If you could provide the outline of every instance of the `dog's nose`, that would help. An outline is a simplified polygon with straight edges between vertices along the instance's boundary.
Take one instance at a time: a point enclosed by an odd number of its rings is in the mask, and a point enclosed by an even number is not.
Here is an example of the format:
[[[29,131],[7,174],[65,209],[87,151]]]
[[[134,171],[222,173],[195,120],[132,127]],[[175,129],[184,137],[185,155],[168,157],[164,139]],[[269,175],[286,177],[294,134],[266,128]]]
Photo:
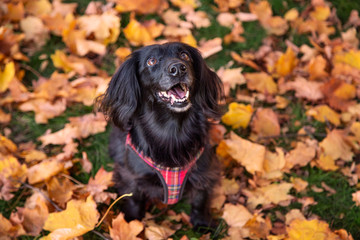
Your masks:
[[[181,63],[174,63],[170,65],[168,69],[169,74],[173,76],[181,76],[187,72],[187,68],[185,64]]]

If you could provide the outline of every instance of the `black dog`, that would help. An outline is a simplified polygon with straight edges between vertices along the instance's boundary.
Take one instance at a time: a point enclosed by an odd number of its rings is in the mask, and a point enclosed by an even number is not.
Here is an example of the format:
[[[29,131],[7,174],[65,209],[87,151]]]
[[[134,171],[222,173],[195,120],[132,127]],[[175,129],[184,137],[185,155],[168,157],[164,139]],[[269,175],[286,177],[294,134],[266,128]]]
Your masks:
[[[112,79],[106,92],[100,99],[100,108],[110,119],[115,124],[110,139],[110,155],[115,160],[114,179],[116,186],[120,194],[133,192],[133,196],[125,201],[123,209],[127,221],[143,218],[145,213],[145,204],[147,199],[162,199],[164,203],[172,204],[176,203],[184,192],[191,200],[191,222],[195,227],[210,226],[211,220],[209,206],[213,186],[217,183],[220,173],[219,165],[209,145],[209,129],[213,120],[220,117],[218,102],[222,96],[222,84],[217,75],[209,69],[198,51],[194,48],[182,43],[169,43],[162,45],[151,45],[136,51],[123,63]]]

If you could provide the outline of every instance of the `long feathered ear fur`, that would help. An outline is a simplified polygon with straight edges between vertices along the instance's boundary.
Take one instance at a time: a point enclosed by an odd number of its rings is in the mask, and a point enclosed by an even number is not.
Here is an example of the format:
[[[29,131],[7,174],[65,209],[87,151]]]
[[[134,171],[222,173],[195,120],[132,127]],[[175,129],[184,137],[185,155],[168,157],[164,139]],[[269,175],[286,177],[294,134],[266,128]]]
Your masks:
[[[97,99],[98,104],[100,111],[104,112],[105,115],[110,118],[115,125],[124,130],[127,130],[131,128],[131,119],[137,108],[141,93],[137,75],[137,67],[138,63],[137,56],[133,54],[124,62],[113,76],[105,93]]]
[[[215,72],[212,71],[206,64],[199,51],[195,48],[189,47],[191,49],[188,49],[192,57],[193,61],[193,66],[195,70],[196,78],[195,84],[195,88],[197,91],[195,94],[195,102],[200,104],[207,118],[214,119],[219,119],[222,113],[220,109],[219,102],[224,96],[223,89],[223,85],[220,79]]]

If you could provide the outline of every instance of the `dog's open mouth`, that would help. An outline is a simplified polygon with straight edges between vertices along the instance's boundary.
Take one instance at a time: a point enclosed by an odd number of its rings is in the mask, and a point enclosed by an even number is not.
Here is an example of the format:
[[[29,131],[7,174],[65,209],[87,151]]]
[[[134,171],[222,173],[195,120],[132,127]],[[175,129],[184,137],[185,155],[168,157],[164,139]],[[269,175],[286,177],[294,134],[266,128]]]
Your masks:
[[[170,89],[165,91],[162,91],[158,92],[159,97],[165,102],[167,102],[171,104],[172,105],[174,105],[174,103],[183,103],[188,101],[189,97],[189,90],[188,86],[184,83],[180,83],[175,85]]]

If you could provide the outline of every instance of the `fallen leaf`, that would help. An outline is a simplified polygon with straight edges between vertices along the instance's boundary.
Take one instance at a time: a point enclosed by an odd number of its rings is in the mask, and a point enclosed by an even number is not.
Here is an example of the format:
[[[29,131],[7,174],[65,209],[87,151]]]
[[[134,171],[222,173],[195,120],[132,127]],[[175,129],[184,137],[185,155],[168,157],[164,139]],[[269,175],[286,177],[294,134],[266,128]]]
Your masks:
[[[352,200],[355,202],[356,206],[360,206],[360,191],[356,191],[358,192],[352,193]]]
[[[330,106],[324,105],[318,105],[313,108],[308,110],[306,113],[307,117],[308,116],[314,117],[317,121],[323,122],[327,122],[327,121],[335,125],[336,126],[340,125],[340,115],[329,107]]]
[[[75,187],[73,183],[67,178],[52,177],[50,180],[46,182],[47,190],[48,193],[50,198],[61,206],[64,207],[66,203],[70,200],[71,200],[73,194],[73,190],[75,190]]]
[[[251,239],[265,239],[270,233],[270,229],[271,231],[272,227],[271,221],[269,217],[267,217],[264,219],[259,216],[258,216],[255,214],[252,218],[248,220],[246,224],[245,223],[244,228],[249,229],[249,234]]]
[[[64,169],[65,165],[65,163],[53,158],[48,160],[43,161],[40,163],[30,167],[27,172],[27,174],[28,180],[30,184],[34,184],[48,179],[53,176],[54,176]]]
[[[248,198],[247,205],[249,209],[254,209],[259,205],[266,205],[271,203],[278,204],[283,201],[285,201],[293,199],[293,196],[292,196],[288,194],[290,190],[293,186],[293,184],[284,182],[282,183],[275,183],[264,187],[260,187],[254,190],[243,190],[244,194],[249,197]]]
[[[0,93],[1,93],[7,90],[11,81],[14,79],[15,75],[15,66],[14,62],[10,61],[12,62],[7,63],[3,69],[4,70],[0,69]]]
[[[240,137],[233,132],[230,132],[230,139],[223,140],[222,142],[225,143],[225,147],[228,154],[234,159],[244,166],[249,173],[254,174],[256,172],[264,172],[263,164],[265,156],[265,147],[259,144],[253,143]]]
[[[286,154],[285,158],[286,162],[286,169],[290,169],[297,165],[302,166],[300,167],[306,166],[309,162],[315,158],[317,142],[314,140],[309,140],[304,143],[305,142],[297,142],[295,149],[291,150],[290,152]]]
[[[23,219],[22,224],[28,236],[29,235],[34,236],[38,236],[42,230],[43,227],[45,222],[48,217],[49,211],[47,205],[47,201],[41,193],[37,192],[35,192],[31,197],[26,200],[25,205],[24,207],[18,207],[17,210],[21,217]]]
[[[139,13],[144,14],[155,13],[168,8],[168,4],[166,1],[160,0],[144,0],[136,1],[120,0],[116,0],[116,4],[115,9],[120,12],[126,12],[135,11]]]
[[[320,148],[321,146],[322,151],[325,156],[329,156],[334,160],[341,159],[345,161],[351,161],[354,155],[351,145],[349,144],[350,142],[347,138],[346,134],[345,134],[344,130],[341,130],[335,129],[330,132],[327,135],[319,144]]]
[[[328,155],[326,155],[322,153],[316,161],[317,166],[321,169],[327,171],[335,171],[339,168],[335,163],[335,159],[332,157]]]
[[[150,20],[146,22],[142,23],[138,22],[135,18],[136,17],[131,17],[129,24],[123,29],[125,36],[129,41],[131,45],[136,46],[147,45],[153,42],[156,37],[160,36],[162,32],[164,29],[164,25],[158,23],[154,20]]]
[[[239,205],[235,205],[228,203],[226,204],[225,204],[223,213],[222,217],[230,227],[243,227],[246,223],[247,221],[251,219],[253,215],[251,214],[247,208],[242,205],[238,204]]]
[[[290,223],[294,220],[306,220],[306,219],[299,209],[293,209],[289,211],[285,216],[285,221],[286,225],[290,225]]]
[[[299,61],[296,57],[296,55],[292,49],[291,47],[288,47],[285,53],[280,56],[275,65],[275,69],[277,74],[284,77],[292,73],[292,72],[297,65]]]
[[[278,92],[277,85],[274,80],[271,76],[264,72],[261,72],[257,73],[248,73],[244,74],[245,77],[247,81],[247,85],[249,89],[258,91],[258,92],[266,94],[275,94]]]
[[[113,185],[115,183],[111,180],[113,179],[113,174],[114,173],[105,171],[103,167],[101,167],[96,174],[94,178],[91,178],[86,186],[86,190],[93,196],[95,201],[98,202],[104,202],[107,200],[103,198],[108,196],[102,196],[107,193],[103,192],[109,187]]]
[[[320,55],[319,55],[314,58],[311,59],[308,66],[309,66],[308,69],[310,76],[309,80],[310,79],[311,80],[321,79],[329,76],[329,75],[326,71],[326,69],[327,63],[325,58]]]
[[[169,239],[167,238],[172,235],[177,231],[169,228],[170,227],[158,225],[153,222],[147,222],[148,227],[145,228],[145,237],[150,240],[154,240]]]
[[[254,110],[253,109],[250,105],[239,104],[235,102],[233,102],[229,104],[229,111],[224,114],[221,119],[224,124],[232,126],[233,129],[236,129],[240,127],[245,128],[248,126]]]
[[[212,55],[221,51],[222,51],[222,39],[218,37],[216,38],[202,42],[198,48],[198,49],[201,53],[203,58],[206,58]]]
[[[143,224],[139,221],[138,220],[134,220],[130,222],[129,223],[125,221],[123,212],[122,214],[121,212],[116,218],[112,220],[112,227],[109,228],[110,233],[110,237],[115,240],[120,240],[124,239],[133,240],[140,240],[141,238],[136,237],[138,234],[142,232],[144,228]]]
[[[241,85],[245,83],[246,83],[246,81],[242,73],[243,68],[238,68],[226,69],[222,67],[217,71],[217,73],[218,75],[222,81],[222,82],[224,86],[224,92],[226,96],[229,95],[230,91],[230,89],[235,89],[237,85]]]
[[[335,240],[339,239],[337,235],[332,232],[331,231],[328,224],[322,221],[320,221],[316,219],[312,220],[300,219],[294,219],[286,229],[287,229],[288,236],[287,240],[310,240],[314,239],[321,240]]]
[[[309,81],[304,78],[300,77],[296,77],[294,81],[286,82],[279,88],[285,90],[283,91],[294,90],[295,92],[295,96],[298,98],[304,98],[311,101],[317,101],[324,98],[324,96],[321,90],[322,84],[322,83],[317,82]]]
[[[70,200],[67,204],[66,210],[60,212],[50,213],[44,225],[44,229],[50,231],[50,234],[44,237],[43,240],[50,239],[69,239],[74,238],[80,236],[93,229],[99,218],[99,214],[96,208],[96,204],[90,195],[86,200]]]
[[[92,62],[85,58],[80,58],[72,55],[68,56],[62,51],[60,50],[56,50],[54,55],[52,53],[51,58],[55,67],[62,69],[66,72],[74,71],[81,75],[89,74],[94,73],[92,74],[97,73],[98,70]]]
[[[259,137],[268,136],[276,136],[280,134],[280,126],[277,114],[270,108],[261,108],[257,109],[255,114],[251,122],[251,127],[253,132],[257,134]]]

